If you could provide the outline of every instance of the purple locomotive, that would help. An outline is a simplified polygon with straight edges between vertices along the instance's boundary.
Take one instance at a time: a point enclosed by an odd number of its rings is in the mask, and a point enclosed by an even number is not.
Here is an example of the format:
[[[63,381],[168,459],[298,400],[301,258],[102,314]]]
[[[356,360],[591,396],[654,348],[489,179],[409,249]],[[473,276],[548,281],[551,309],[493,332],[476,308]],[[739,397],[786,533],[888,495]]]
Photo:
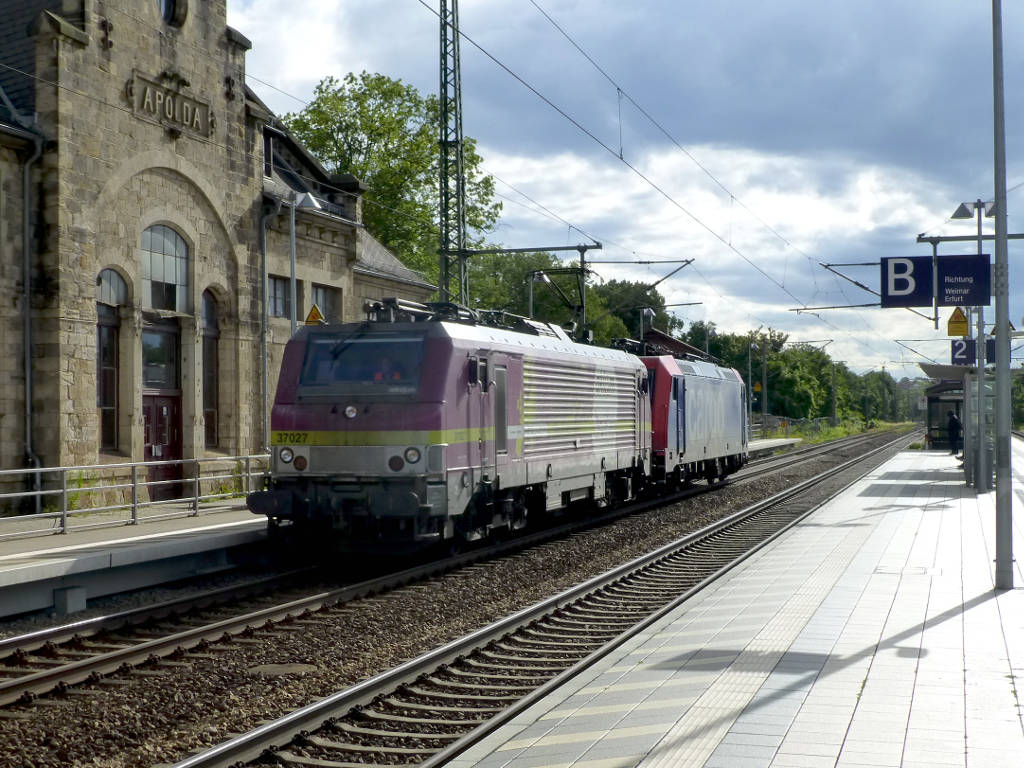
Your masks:
[[[271,421],[271,461],[267,489],[248,495],[249,510],[267,516],[272,527],[286,520],[301,529],[336,533],[340,547],[401,553],[441,543],[457,544],[524,527],[531,516],[561,510],[577,502],[608,504],[632,498],[652,482],[651,377],[643,359],[625,351],[574,343],[561,327],[502,313],[475,313],[450,305],[425,305],[391,299],[368,304],[366,322],[300,328],[286,346]],[[731,471],[745,461],[745,409],[730,389],[728,402],[737,406],[741,433],[726,441],[734,455],[720,463]],[[659,456],[658,475],[665,478],[665,460]],[[699,444],[700,435],[687,435],[692,446]]]

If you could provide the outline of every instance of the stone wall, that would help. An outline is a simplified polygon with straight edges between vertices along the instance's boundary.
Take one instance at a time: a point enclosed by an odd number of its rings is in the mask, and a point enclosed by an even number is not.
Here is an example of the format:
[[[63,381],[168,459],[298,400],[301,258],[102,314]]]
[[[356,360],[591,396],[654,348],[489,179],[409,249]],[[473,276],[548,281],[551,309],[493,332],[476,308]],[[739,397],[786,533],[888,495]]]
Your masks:
[[[179,329],[183,459],[260,453],[265,446],[264,409],[272,402],[283,348],[292,332],[289,318],[271,318],[267,326],[267,388],[263,388],[263,222],[268,196],[293,197],[293,192],[264,177],[263,122],[274,118],[245,97],[244,70],[248,40],[226,26],[226,1],[191,2],[181,27],[170,26],[160,18],[158,2],[64,0],[59,13],[41,11],[27,33],[34,40],[36,88],[32,101],[46,144],[36,170],[35,251],[32,256],[31,300],[34,446],[44,467],[73,466],[145,459],[142,332],[155,321],[171,322]],[[311,307],[313,285],[329,286],[340,293],[340,317],[361,320],[364,295],[425,299],[430,287],[414,285],[415,276],[377,247],[374,264],[392,265],[394,277],[353,277],[361,246],[354,224],[320,210],[296,210],[296,272],[300,287],[299,323]],[[12,365],[0,384],[0,469],[24,466],[24,384],[22,358],[20,165],[16,152],[0,146],[0,351]],[[100,416],[97,400],[97,281],[102,270],[114,270],[127,285],[127,298],[119,308],[117,448],[100,454]],[[183,239],[189,252],[186,307],[156,311],[146,303],[140,254],[143,231],[156,225],[168,226]],[[207,450],[202,400],[203,362],[202,295],[209,289],[218,306],[219,444]],[[268,219],[265,270],[281,277],[290,275],[290,219],[287,205]],[[359,219],[358,181],[347,176],[333,204],[342,206],[343,218]],[[293,142],[290,157],[329,189],[334,181]]]
[[[0,376],[0,450],[0,468],[11,468],[23,466],[24,454],[24,396],[22,319],[23,295],[22,261],[23,247],[23,210],[22,167],[16,149],[0,146],[0,360],[4,361],[4,375]]]
[[[192,3],[180,29],[163,23],[156,3],[105,3],[86,19],[87,40],[65,34],[53,24],[41,24],[37,42],[37,72],[48,71],[61,88],[40,87],[36,101],[44,131],[57,147],[45,155],[46,237],[37,287],[35,376],[41,381],[37,440],[46,465],[95,462],[99,437],[96,404],[96,279],[102,268],[116,269],[129,286],[129,306],[123,313],[121,373],[121,453],[141,459],[141,359],[131,353],[143,324],[139,248],[141,233],[155,223],[170,226],[187,241],[190,259],[188,312],[173,316],[181,326],[184,456],[202,455],[204,434],[201,405],[201,330],[197,321],[203,289],[212,289],[222,310],[221,397],[231,404],[249,403],[257,367],[237,350],[251,345],[260,325],[248,309],[255,286],[251,261],[258,252],[253,236],[262,192],[261,158],[252,153],[261,125],[247,118],[241,91],[246,47],[227,33],[224,2]],[[221,430],[227,452],[250,450],[249,415],[231,412]],[[188,118],[200,107],[206,107],[205,124]],[[109,36],[98,32],[104,20],[114,25]]]

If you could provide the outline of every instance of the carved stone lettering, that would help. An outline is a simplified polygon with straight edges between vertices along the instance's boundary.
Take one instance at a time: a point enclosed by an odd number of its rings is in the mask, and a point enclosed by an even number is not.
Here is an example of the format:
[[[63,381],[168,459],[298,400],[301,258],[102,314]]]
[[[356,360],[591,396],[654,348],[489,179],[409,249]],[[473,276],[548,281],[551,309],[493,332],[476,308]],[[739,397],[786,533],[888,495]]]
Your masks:
[[[133,77],[126,85],[125,94],[131,103],[134,115],[156,121],[168,128],[181,129],[206,137],[210,135],[214,125],[209,105],[180,91],[183,83],[179,80],[168,84],[135,72]]]

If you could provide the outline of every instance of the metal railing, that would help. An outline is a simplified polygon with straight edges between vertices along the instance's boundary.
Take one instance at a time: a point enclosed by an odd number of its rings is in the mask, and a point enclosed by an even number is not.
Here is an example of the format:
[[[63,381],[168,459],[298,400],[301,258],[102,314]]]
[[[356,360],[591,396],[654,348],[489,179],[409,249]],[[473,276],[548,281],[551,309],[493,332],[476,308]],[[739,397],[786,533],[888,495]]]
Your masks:
[[[0,470],[0,539],[67,533],[71,530],[83,530],[190,516],[232,508],[244,508],[245,494],[262,488],[263,477],[269,461],[268,453],[242,456],[194,458],[176,460]],[[38,476],[42,487],[37,490],[13,490],[28,485],[32,476]],[[150,480],[150,473],[153,469],[182,475]],[[25,507],[42,511],[24,512]]]

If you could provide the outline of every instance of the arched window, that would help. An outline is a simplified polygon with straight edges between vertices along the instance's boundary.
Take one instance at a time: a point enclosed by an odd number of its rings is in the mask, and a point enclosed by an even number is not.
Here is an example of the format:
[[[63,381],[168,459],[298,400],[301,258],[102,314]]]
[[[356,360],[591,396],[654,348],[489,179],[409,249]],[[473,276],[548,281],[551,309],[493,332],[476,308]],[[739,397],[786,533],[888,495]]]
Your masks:
[[[158,5],[163,21],[173,26],[180,27],[184,22],[187,12],[188,3],[187,0],[158,0]]]
[[[205,425],[205,444],[207,448],[218,447],[219,390],[218,385],[219,373],[218,358],[219,324],[217,302],[211,290],[205,290],[202,297],[203,371],[203,409]]]
[[[118,446],[118,407],[119,329],[120,323],[118,307],[127,303],[127,286],[120,274],[111,269],[103,269],[97,278],[97,372],[96,376],[97,394],[97,406],[99,417],[100,450],[116,450]]]
[[[169,310],[185,313],[190,312],[188,287],[189,259],[188,247],[182,236],[166,225],[156,225],[146,229],[142,234],[140,254],[142,281],[142,305],[147,308]]]

